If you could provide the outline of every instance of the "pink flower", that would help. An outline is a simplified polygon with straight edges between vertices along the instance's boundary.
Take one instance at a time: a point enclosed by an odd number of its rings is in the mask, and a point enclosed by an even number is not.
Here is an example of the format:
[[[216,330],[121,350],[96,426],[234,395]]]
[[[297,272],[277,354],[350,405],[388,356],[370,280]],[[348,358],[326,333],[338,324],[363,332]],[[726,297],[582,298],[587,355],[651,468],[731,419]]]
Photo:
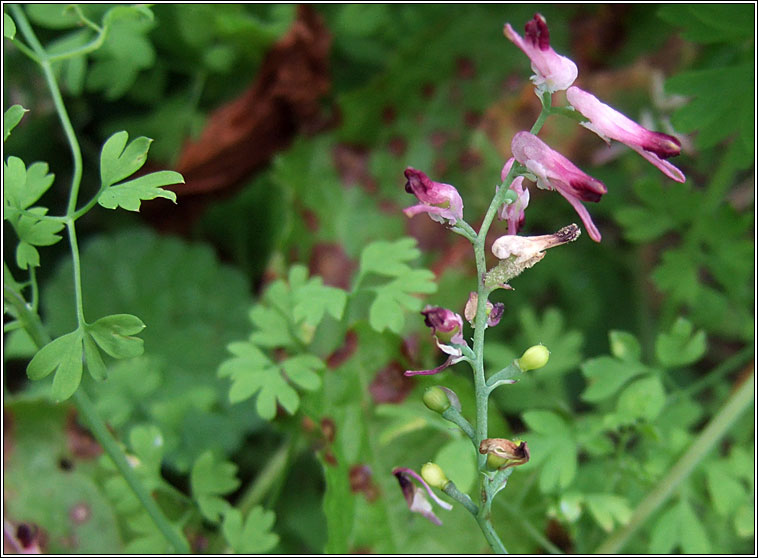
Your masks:
[[[413,483],[413,479],[417,481],[434,501],[442,508],[448,510],[452,509],[453,506],[437,497],[421,476],[411,469],[398,467],[391,471],[398,481],[409,508],[413,512],[419,513],[437,525],[442,525],[441,520],[434,514],[432,506],[421,488]]]
[[[421,203],[407,208],[403,212],[409,217],[426,212],[435,221],[442,223],[448,222],[452,226],[459,220],[463,220],[463,201],[456,188],[448,184],[432,181],[425,173],[409,167],[404,172],[407,182],[405,186],[406,191],[415,195]]]
[[[463,321],[460,315],[444,308],[427,305],[421,313],[425,318],[425,324],[431,328],[438,348],[449,355],[447,361],[441,365],[430,370],[423,370],[415,371],[409,370],[404,373],[405,376],[424,375],[430,375],[438,373],[463,359],[462,352],[462,347],[467,345],[462,333],[463,327]]]
[[[599,100],[593,95],[573,85],[567,91],[566,95],[569,102],[574,108],[590,121],[582,124],[609,143],[611,139],[621,142],[632,148],[672,179],[679,182],[685,182],[685,176],[677,167],[664,159],[680,154],[681,144],[675,137],[665,134],[648,130]]]
[[[582,201],[598,202],[607,191],[606,186],[600,181],[588,175],[582,171],[561,154],[553,150],[536,136],[526,131],[516,133],[512,141],[512,152],[515,158],[535,176],[538,188],[556,190],[572,205],[579,215],[593,241],[599,242],[601,237]]]
[[[510,204],[503,204],[498,211],[498,216],[500,220],[506,220],[508,227],[508,234],[513,235],[517,234],[524,224],[525,219],[525,215],[524,211],[528,205],[530,198],[529,190],[523,186],[524,176],[518,176],[512,182],[509,188],[517,194],[516,200]],[[504,166],[501,172],[501,181],[504,182],[514,162],[514,158],[510,158]]]
[[[557,54],[550,46],[549,33],[545,18],[537,13],[525,26],[525,40],[520,37],[507,22],[503,33],[530,58],[532,70],[537,74],[531,79],[539,89],[544,89],[551,93],[560,90],[564,90],[571,86],[578,74],[577,66],[568,58]]]

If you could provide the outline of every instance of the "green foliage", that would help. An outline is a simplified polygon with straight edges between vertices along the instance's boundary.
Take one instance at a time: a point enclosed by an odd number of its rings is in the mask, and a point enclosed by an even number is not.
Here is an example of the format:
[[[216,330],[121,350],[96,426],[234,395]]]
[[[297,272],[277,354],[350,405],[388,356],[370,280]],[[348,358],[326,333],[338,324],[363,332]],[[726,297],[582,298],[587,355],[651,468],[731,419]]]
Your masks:
[[[81,380],[83,367],[82,362],[82,333],[79,329],[52,341],[39,350],[28,364],[27,374],[31,380],[40,380],[55,371],[52,392],[53,398],[58,401],[64,400],[71,396],[78,387]]]
[[[265,511],[262,507],[258,506],[250,510],[243,522],[242,514],[237,510],[230,510],[225,514],[222,526],[223,534],[235,553],[258,554],[271,550],[277,543],[279,539],[277,535],[271,532],[275,519],[275,514],[271,511]]]
[[[41,162],[36,162],[27,168],[22,159],[12,156],[5,161],[3,169],[4,191],[4,217],[14,229],[19,240],[16,252],[16,263],[21,270],[40,266],[39,254],[35,246],[49,246],[58,242],[62,237],[57,234],[64,227],[64,223],[45,219],[48,209],[44,207],[32,207],[52,185],[55,178],[53,174],[48,172],[48,164]],[[10,131],[10,127],[6,132],[6,138]]]
[[[10,16],[4,13],[3,16],[3,31],[4,37],[13,40],[15,36],[16,32],[15,22],[13,20]],[[7,133],[6,138],[7,140]]]
[[[184,182],[173,170],[143,174],[148,153],[166,169],[214,111],[250,86],[265,55],[290,30],[298,9],[292,5],[28,5],[4,8],[6,107],[4,125],[4,216],[11,262],[4,266],[7,454],[5,511],[13,526],[25,521],[43,529],[47,553],[167,553],[175,551],[107,456],[95,462],[85,448],[96,449],[67,401],[54,406],[38,394],[87,394],[176,536],[193,541],[192,552],[391,554],[483,553],[489,548],[463,507],[439,512],[442,529],[409,511],[391,469],[436,461],[461,490],[478,500],[477,450],[463,433],[419,402],[426,387],[442,384],[456,391],[464,420],[473,421],[477,399],[465,362],[433,378],[403,378],[403,370],[434,366],[443,358],[417,313],[428,302],[460,312],[477,278],[454,236],[423,215],[407,221],[399,210],[413,202],[403,188],[402,169],[410,165],[460,189],[472,227],[491,198],[514,131],[528,127],[537,101],[525,87],[530,63],[500,34],[505,20],[520,30],[535,8],[517,5],[313,5],[332,38],[329,78],[333,86],[318,115],[237,193],[180,198],[165,187]],[[631,517],[699,437],[747,372],[754,335],[754,211],[750,196],[754,143],[754,23],[747,5],[643,5],[610,13],[601,6],[543,7],[555,50],[574,59],[590,84],[594,66],[609,74],[608,94],[639,101],[640,112],[649,111],[649,94],[638,89],[665,47],[667,92],[686,96],[654,99],[657,130],[686,135],[679,161],[689,180],[683,184],[667,181],[635,154],[596,168],[577,151],[570,120],[551,117],[544,137],[610,187],[602,203],[590,208],[604,232],[603,244],[581,241],[548,254],[542,263],[492,299],[506,303],[502,322],[486,331],[485,364],[488,377],[508,367],[526,348],[542,342],[551,352],[549,363],[495,389],[488,409],[489,435],[528,441],[532,460],[516,469],[492,510],[493,525],[512,553],[590,552],[630,525]],[[754,424],[742,416],[619,551],[649,553],[746,553],[754,543]],[[81,148],[82,164],[71,173],[70,138],[54,129],[61,109],[49,100],[38,71],[24,56],[30,47],[19,13],[37,30]],[[534,189],[523,234],[544,234],[576,216],[555,194]],[[169,214],[150,215],[142,205],[158,197],[193,206],[184,229],[191,242],[133,227],[136,211],[162,231],[173,227]],[[619,40],[579,51],[571,47],[577,24],[616,26]],[[68,208],[69,186],[80,170],[82,198]],[[60,242],[64,226],[73,241],[74,223],[82,250]]]
[[[100,159],[101,193],[98,198],[98,203],[109,209],[121,208],[131,211],[139,211],[141,201],[162,197],[176,202],[176,194],[160,187],[184,182],[181,175],[173,171],[158,171],[124,182],[116,183],[132,175],[144,165],[151,141],[149,138],[141,137],[134,140],[127,146],[128,133],[124,131],[115,134],[108,139],[103,146]]]
[[[218,522],[229,508],[229,503],[219,497],[233,491],[239,487],[240,481],[236,478],[237,466],[229,462],[217,461],[211,451],[206,451],[195,461],[190,476],[192,494],[198,505],[203,516],[209,521]]]
[[[24,113],[28,112],[28,109],[23,108],[21,105],[16,104],[6,110],[3,118],[4,136],[3,141],[6,141],[10,135],[11,131],[16,127],[23,117]],[[10,19],[5,13],[4,17]]]
[[[225,355],[225,345],[246,333],[245,309],[239,303],[249,298],[244,277],[236,270],[220,264],[208,247],[158,235],[146,230],[126,230],[117,234],[94,237],[83,249],[81,255],[84,301],[90,315],[110,317],[98,326],[102,349],[127,354],[136,349],[139,342],[131,339],[139,325],[133,318],[120,316],[118,312],[128,310],[147,326],[139,335],[144,343],[144,358],[130,359],[108,367],[108,382],[92,384],[93,400],[108,421],[117,420],[122,433],[145,420],[159,426],[166,441],[167,461],[182,470],[188,470],[196,458],[208,448],[202,444],[211,443],[213,447],[233,451],[256,422],[241,408],[228,405],[226,382],[216,378],[214,371]],[[73,299],[70,262],[59,268],[42,293],[42,304],[52,331],[60,334],[73,326],[69,300]],[[106,401],[119,402],[112,408]]]
[[[405,238],[394,242],[377,241],[369,245],[361,252],[358,283],[365,275],[374,274],[392,278],[393,280],[372,288],[377,294],[369,309],[369,322],[372,328],[380,332],[388,329],[396,333],[401,333],[405,322],[403,317],[404,311],[417,311],[421,309],[421,300],[411,295],[415,293],[431,294],[435,292],[434,274],[427,270],[412,269],[407,262],[418,258],[420,254],[413,239]]]
[[[701,358],[706,350],[705,332],[701,330],[694,333],[692,324],[684,318],[679,318],[673,325],[670,333],[660,333],[656,340],[656,355],[658,359],[664,366],[671,367],[686,365],[695,362]]]

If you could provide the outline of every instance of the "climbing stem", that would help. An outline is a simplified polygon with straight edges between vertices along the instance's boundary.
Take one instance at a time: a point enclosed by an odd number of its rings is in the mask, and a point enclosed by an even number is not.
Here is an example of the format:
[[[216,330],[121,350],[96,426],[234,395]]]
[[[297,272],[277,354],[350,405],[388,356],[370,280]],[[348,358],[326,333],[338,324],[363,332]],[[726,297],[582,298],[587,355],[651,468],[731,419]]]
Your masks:
[[[126,458],[120,447],[110,434],[105,424],[98,414],[95,407],[82,389],[78,389],[72,396],[80,415],[87,424],[94,437],[103,448],[115,465],[140,502],[164,537],[177,553],[189,553],[190,549],[188,544],[181,534],[176,530],[165,516],[144,486]]]

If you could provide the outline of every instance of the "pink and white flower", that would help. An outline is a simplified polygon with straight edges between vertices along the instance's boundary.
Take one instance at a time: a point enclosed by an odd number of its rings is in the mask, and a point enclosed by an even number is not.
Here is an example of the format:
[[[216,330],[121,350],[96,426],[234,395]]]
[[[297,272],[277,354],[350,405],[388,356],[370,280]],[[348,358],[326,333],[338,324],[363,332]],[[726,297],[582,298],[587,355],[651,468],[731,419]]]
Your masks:
[[[524,176],[518,176],[512,182],[509,188],[515,192],[517,196],[516,200],[509,204],[503,204],[498,211],[498,216],[500,220],[505,220],[507,223],[509,235],[514,235],[518,233],[524,224],[525,218],[525,210],[529,203],[530,197],[529,190],[523,186]],[[512,156],[504,166],[501,172],[501,183],[505,181],[514,161]]]
[[[536,178],[536,183],[539,188],[558,191],[572,205],[579,215],[590,237],[596,242],[600,242],[601,236],[586,208],[582,205],[581,201],[598,202],[607,191],[606,186],[600,181],[583,172],[565,157],[551,148],[536,136],[526,131],[516,133],[511,146],[514,157]]]
[[[424,173],[409,166],[404,173],[407,180],[405,187],[406,191],[415,195],[421,203],[404,209],[404,213],[409,217],[426,212],[435,221],[455,225],[457,221],[463,219],[463,201],[456,188],[448,184],[433,181]]]
[[[462,347],[468,346],[463,336],[463,319],[456,313],[444,308],[427,305],[421,313],[425,319],[425,324],[431,328],[438,348],[448,355],[446,362],[439,366],[430,370],[406,371],[404,376],[425,375],[430,375],[438,373],[463,359]]]
[[[650,131],[598,99],[593,95],[573,85],[566,92],[567,99],[574,108],[590,121],[581,124],[597,134],[608,143],[613,139],[629,146],[662,171],[665,175],[678,182],[685,182],[685,176],[678,168],[664,159],[680,154],[682,144],[674,137],[663,133]]]
[[[407,468],[397,467],[392,472],[398,481],[410,511],[419,513],[437,525],[441,525],[442,521],[434,514],[432,505],[425,495],[425,491],[434,502],[445,510],[452,510],[452,505],[438,498],[421,476],[411,469]],[[414,480],[422,486],[420,487],[413,483]]]
[[[577,66],[568,58],[557,54],[550,46],[549,31],[544,17],[540,14],[535,14],[532,20],[525,24],[525,39],[515,32],[509,23],[505,24],[504,35],[523,51],[529,58],[531,62],[531,67],[535,74],[531,79],[539,89],[552,93],[559,90],[564,90],[572,85],[578,74]]]

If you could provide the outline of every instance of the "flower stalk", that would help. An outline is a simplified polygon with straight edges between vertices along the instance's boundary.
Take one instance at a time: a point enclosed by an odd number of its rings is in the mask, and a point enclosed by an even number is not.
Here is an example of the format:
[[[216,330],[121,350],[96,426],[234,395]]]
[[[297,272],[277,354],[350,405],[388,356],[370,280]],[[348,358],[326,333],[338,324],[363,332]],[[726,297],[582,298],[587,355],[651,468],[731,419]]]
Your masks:
[[[478,503],[459,491],[453,482],[438,475],[428,475],[431,485],[444,492],[467,509],[475,518],[485,538],[496,553],[508,552],[492,526],[491,511],[493,499],[506,485],[515,468],[531,459],[527,442],[490,437],[488,433],[488,400],[493,390],[500,386],[515,383],[519,375],[542,368],[549,361],[550,351],[541,344],[535,344],[504,368],[487,378],[484,365],[485,331],[497,325],[504,316],[503,303],[494,304],[487,299],[497,289],[512,289],[508,282],[541,261],[548,249],[578,240],[581,232],[576,224],[565,226],[553,234],[519,236],[530,200],[525,180],[535,183],[538,188],[556,191],[573,206],[592,241],[600,242],[601,235],[583,202],[599,202],[608,189],[604,183],[587,174],[537,136],[550,115],[565,115],[608,141],[612,139],[626,143],[674,180],[684,181],[684,175],[665,159],[679,153],[679,143],[674,137],[645,129],[572,84],[578,75],[577,66],[569,59],[553,51],[545,18],[538,13],[526,24],[524,38],[505,24],[504,35],[528,56],[534,74],[531,78],[541,105],[540,113],[530,130],[516,132],[511,143],[512,156],[502,168],[499,184],[477,232],[463,219],[463,200],[454,186],[432,180],[420,171],[409,167],[405,172],[407,192],[415,195],[420,203],[404,210],[407,216],[427,213],[430,218],[469,240],[473,248],[477,280],[476,291],[470,293],[463,313],[473,328],[472,346],[463,337],[463,319],[451,310],[428,306],[422,312],[439,349],[448,355],[447,361],[431,370],[406,371],[406,376],[438,374],[457,362],[468,361],[473,374],[476,419],[473,425],[464,418],[457,396],[442,386],[434,386],[423,396],[426,406],[457,425],[472,441],[476,449],[480,482]],[[498,262],[488,271],[485,246],[490,228],[496,216],[507,223],[507,233],[495,240],[491,249]],[[553,107],[552,93],[566,89],[571,106]],[[406,484],[406,497],[422,513],[430,513],[432,508],[422,507]]]

